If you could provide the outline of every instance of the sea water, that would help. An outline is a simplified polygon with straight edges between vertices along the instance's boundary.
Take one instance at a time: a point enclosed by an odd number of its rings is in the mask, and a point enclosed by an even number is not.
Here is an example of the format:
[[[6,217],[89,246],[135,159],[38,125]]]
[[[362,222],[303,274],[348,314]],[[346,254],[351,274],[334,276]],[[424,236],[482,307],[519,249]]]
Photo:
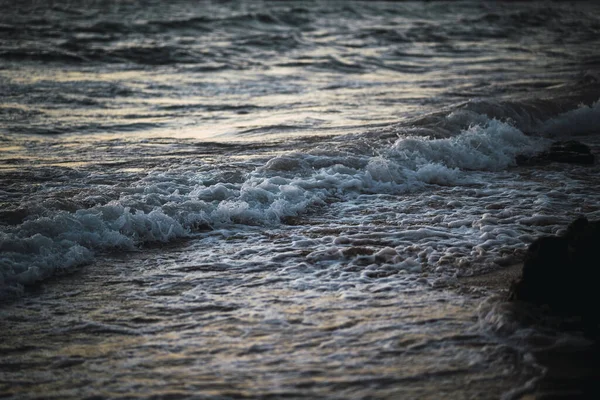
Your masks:
[[[526,248],[538,235],[561,233],[574,217],[600,218],[599,167],[574,165],[516,166],[515,156],[543,151],[555,140],[581,140],[598,155],[600,114],[599,52],[600,8],[592,3],[368,2],[170,2],[108,1],[3,2],[0,26],[0,393],[7,398],[339,398],[517,398],[532,389],[545,372],[531,355],[532,343],[590,345],[581,335],[536,330],[512,319],[500,292],[461,285],[460,277],[495,271],[520,261]]]

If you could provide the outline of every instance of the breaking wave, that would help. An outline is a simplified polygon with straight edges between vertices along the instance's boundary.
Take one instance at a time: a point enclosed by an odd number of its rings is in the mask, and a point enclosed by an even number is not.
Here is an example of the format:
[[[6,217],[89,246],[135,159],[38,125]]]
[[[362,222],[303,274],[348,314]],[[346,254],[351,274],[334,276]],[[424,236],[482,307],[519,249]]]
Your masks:
[[[146,243],[163,242],[192,236],[200,231],[240,225],[275,226],[288,219],[319,212],[327,203],[348,201],[362,194],[388,194],[399,195],[418,191],[433,185],[452,187],[477,184],[481,177],[474,172],[501,171],[515,166],[515,156],[520,153],[540,151],[550,142],[542,137],[527,135],[510,121],[504,121],[471,111],[458,110],[447,115],[446,120],[470,125],[451,137],[400,136],[393,144],[380,148],[375,155],[359,151],[350,154],[346,151],[324,151],[293,152],[269,158],[239,179],[208,180],[202,173],[187,171],[175,179],[172,174],[150,173],[141,179],[120,190],[118,198],[102,198],[101,202],[90,207],[71,211],[50,210],[26,217],[23,223],[3,226],[0,243],[0,289],[4,295],[19,292],[25,286],[92,261],[95,253],[113,249],[133,250]],[[566,124],[584,134],[595,122],[600,114],[598,103],[561,114],[538,124],[540,133],[552,136]],[[473,219],[448,223],[449,227],[476,224]]]

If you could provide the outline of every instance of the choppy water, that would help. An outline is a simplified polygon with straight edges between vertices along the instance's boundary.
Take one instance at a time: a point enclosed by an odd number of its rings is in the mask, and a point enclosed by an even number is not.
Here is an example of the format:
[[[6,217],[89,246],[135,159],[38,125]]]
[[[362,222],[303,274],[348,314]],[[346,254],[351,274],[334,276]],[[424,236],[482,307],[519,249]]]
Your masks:
[[[536,235],[559,232],[576,215],[600,218],[599,166],[516,167],[514,155],[542,150],[553,140],[573,138],[586,142],[598,155],[600,7],[590,3],[542,3],[316,2],[66,1],[3,3],[0,24],[0,288],[1,299],[0,394],[15,398],[480,398],[518,397],[542,375],[526,343],[577,342],[577,337],[528,329],[511,320],[498,300],[484,300],[490,293],[480,288],[454,289],[460,276],[496,270],[517,261]]]

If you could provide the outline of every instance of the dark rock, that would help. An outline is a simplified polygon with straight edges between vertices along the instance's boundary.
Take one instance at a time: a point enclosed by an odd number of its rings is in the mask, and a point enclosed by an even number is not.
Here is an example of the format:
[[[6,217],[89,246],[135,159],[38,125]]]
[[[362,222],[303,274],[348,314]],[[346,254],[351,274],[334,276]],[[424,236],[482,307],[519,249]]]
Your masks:
[[[510,292],[510,299],[548,306],[552,311],[571,316],[580,316],[595,323],[599,321],[598,305],[600,304],[600,290],[597,279],[598,255],[600,248],[600,221],[591,222],[582,217],[577,219],[569,225],[565,234],[561,236],[547,236],[539,238],[530,245],[526,253],[523,266],[522,276],[518,281],[513,282]]]
[[[550,147],[550,152],[569,152],[587,154],[591,153],[590,148],[586,145],[577,141],[571,140],[569,141],[557,141],[553,143]]]
[[[552,303],[557,300],[554,295],[562,282],[561,277],[561,271],[569,263],[568,244],[567,238],[552,236],[547,236],[536,239],[529,247],[524,261],[521,279],[514,283],[511,292],[511,298],[538,304],[548,303]]]
[[[595,158],[588,146],[578,141],[571,140],[569,141],[558,141],[553,143],[547,151],[532,155],[525,155],[521,154],[516,156],[516,162],[518,166],[531,165],[543,165],[552,162],[558,162],[580,164],[594,164]]]
[[[569,163],[588,164],[594,164],[594,156],[591,152],[591,149],[585,144],[575,141],[566,141],[564,142],[554,142],[551,146],[548,152],[548,158],[552,161]]]

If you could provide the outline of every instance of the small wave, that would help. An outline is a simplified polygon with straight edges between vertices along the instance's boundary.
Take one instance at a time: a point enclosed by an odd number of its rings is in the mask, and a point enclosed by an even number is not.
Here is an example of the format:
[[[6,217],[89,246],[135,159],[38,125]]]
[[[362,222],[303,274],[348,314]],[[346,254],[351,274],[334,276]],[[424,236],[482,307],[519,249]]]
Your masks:
[[[592,134],[600,134],[600,100],[589,106],[583,105],[576,109],[562,114],[555,118],[550,119],[544,122],[540,128],[540,132],[546,136],[555,137],[565,137]]]
[[[158,19],[119,22],[110,20],[102,20],[91,23],[80,23],[68,27],[68,31],[75,33],[80,32],[84,33],[109,34],[126,34],[141,33],[145,34],[162,33],[170,31],[193,31],[197,33],[207,33],[224,26],[230,26],[245,27],[250,29],[261,27],[259,25],[296,27],[304,25],[310,22],[311,18],[307,17],[311,12],[299,8],[295,8],[287,11],[275,11],[271,13],[257,12],[244,13],[228,16],[218,16],[198,15],[186,18]]]
[[[31,134],[47,136],[56,135],[60,135],[72,133],[81,134],[101,132],[103,133],[110,132],[130,132],[142,130],[149,130],[161,127],[163,124],[154,122],[152,123],[141,122],[131,123],[112,123],[75,124],[71,125],[61,124],[55,124],[43,121],[41,121],[36,124],[26,123],[28,124],[18,124],[12,123],[7,125],[6,129],[8,132],[20,134]]]
[[[573,136],[593,132],[593,126],[597,118],[597,89],[595,84],[582,94],[573,98],[545,99],[536,99],[516,101],[471,100],[458,105],[449,113],[437,113],[411,121],[414,131],[421,131],[420,135],[438,137],[438,138],[450,136],[455,132],[468,128],[472,124],[481,124],[490,118],[509,123],[528,135],[552,137],[558,135],[559,124],[569,118],[580,118],[579,122],[573,124],[566,129],[566,122],[562,123],[563,133],[567,136]]]
[[[20,108],[5,106],[0,106],[0,119],[8,122],[23,121],[28,121],[34,118],[44,114],[42,111],[29,109]]]
[[[205,16],[198,16],[184,19],[162,20],[152,20],[147,23],[150,26],[154,26],[162,28],[182,30],[187,30],[191,29],[197,31],[202,31],[207,32],[211,30],[209,26],[210,23],[215,21],[216,19]]]
[[[386,28],[382,27],[368,27],[362,29],[357,33],[355,34],[358,39],[363,40],[387,43],[395,44],[400,43],[412,43],[412,39],[405,33],[403,32],[397,27]]]
[[[72,52],[48,49],[30,48],[31,49],[23,48],[22,49],[0,50],[0,58],[9,61],[30,61],[53,62],[63,62],[65,63],[74,62],[78,63],[88,61],[87,57]]]
[[[220,23],[240,23],[244,24],[251,23],[258,23],[268,25],[279,25],[293,27],[297,27],[309,23],[312,19],[307,16],[313,14],[305,8],[293,8],[288,10],[277,11],[270,13],[259,12],[255,13],[246,13],[224,18],[219,20]]]
[[[403,193],[415,191],[428,185],[461,185],[470,182],[462,171],[471,169],[496,170],[513,165],[516,152],[536,147],[536,141],[505,122],[481,119],[486,122],[464,131],[453,138],[433,140],[421,138],[402,138],[380,155],[374,157],[370,151],[351,157],[346,154],[315,155],[300,153],[272,158],[254,171],[248,173],[240,183],[228,182],[199,183],[194,175],[180,177],[174,187],[171,175],[151,175],[128,188],[122,188],[120,199],[72,212],[60,211],[26,221],[2,232],[2,255],[0,259],[1,283],[4,292],[18,292],[21,287],[92,261],[95,252],[114,248],[133,249],[138,245],[157,241],[162,242],[192,235],[195,230],[236,224],[251,225],[277,225],[283,219],[300,215],[315,207],[324,205],[326,200],[355,193]]]
[[[214,72],[221,71],[229,69],[244,69],[244,65],[240,64],[236,65],[236,64],[216,62],[208,62],[204,61],[203,64],[198,65],[198,64],[191,66],[185,68],[185,71],[190,72]]]
[[[163,45],[165,46],[130,46],[123,48],[107,51],[97,54],[103,61],[122,62],[126,61],[139,64],[154,65],[163,65],[177,63],[195,63],[201,61],[201,56],[179,47]]]
[[[198,51],[185,43],[148,45],[135,45],[128,42],[119,47],[111,46],[96,46],[85,41],[74,41],[70,40],[60,45],[64,50],[50,51],[39,49],[34,49],[23,51],[6,52],[4,58],[11,60],[21,60],[55,62],[77,61],[77,62],[114,64],[119,63],[129,63],[143,65],[171,65],[175,64],[188,65],[194,65],[187,71],[196,72],[202,72],[219,71],[227,69],[245,69],[253,66],[262,65],[260,61],[248,58],[245,54],[248,50],[241,45],[223,61],[224,57],[218,51],[214,53],[206,50]],[[0,51],[0,59],[4,53]]]
[[[307,66],[310,68],[318,70],[330,70],[338,72],[351,73],[362,73],[367,71],[367,66],[350,60],[344,59],[338,56],[327,56],[327,57],[304,60],[302,61],[308,61],[308,64],[304,64],[300,63],[300,65]]]
[[[293,125],[277,124],[279,125],[264,126],[252,128],[245,129],[238,132],[245,135],[250,134],[256,135],[274,133],[279,133],[285,131],[293,131],[312,128],[314,126],[308,125]]]
[[[554,7],[541,7],[534,5],[526,10],[516,10],[508,13],[492,12],[487,12],[479,16],[463,18],[460,22],[469,25],[476,23],[491,24],[495,24],[502,23],[507,26],[514,27],[522,27],[526,28],[542,26],[548,24],[553,24],[558,20],[560,20],[563,15],[559,9]]]
[[[298,47],[301,43],[298,37],[294,34],[266,33],[252,35],[242,38],[236,42],[236,45],[245,47],[248,46],[262,48],[270,50],[276,49],[279,50],[291,50]]]
[[[19,31],[19,27],[18,26],[2,23],[0,23],[0,32],[9,33],[15,33]]]
[[[135,31],[134,26],[123,22],[109,21],[99,21],[89,25],[75,25],[71,26],[69,30],[72,32],[81,32],[92,33],[105,34],[126,33],[130,33]],[[144,25],[136,25],[140,27]]]
[[[242,173],[209,176],[195,170],[151,172],[111,192],[104,190],[100,200],[82,199],[80,205],[73,203],[57,207],[38,204],[36,213],[16,209],[4,210],[11,223],[4,226],[0,233],[0,292],[4,295],[18,294],[26,286],[56,274],[69,271],[93,260],[96,253],[113,249],[133,250],[142,245],[154,242],[164,242],[194,235],[196,231],[240,225],[249,226],[274,226],[307,213],[330,202],[363,194],[396,195],[422,190],[431,185],[451,187],[477,184],[477,177],[467,171],[500,171],[514,166],[516,154],[543,149],[547,141],[524,133],[515,122],[502,121],[473,110],[489,111],[490,103],[477,103],[470,103],[442,117],[449,133],[444,137],[410,135],[428,126],[405,127],[394,131],[401,136],[391,145],[374,150],[372,141],[360,135],[339,138],[332,148],[285,154],[252,164],[255,168]],[[571,125],[598,115],[598,103],[544,119],[541,126]],[[473,251],[488,252],[489,246],[498,245],[495,234],[509,236],[512,247],[523,243],[515,232],[503,227],[496,232],[488,228]],[[415,229],[401,233],[397,237],[410,243],[432,237],[450,237],[443,230]],[[449,228],[460,229],[464,226],[498,225],[488,214],[478,219],[464,218],[446,223]],[[547,229],[560,220],[544,217],[544,224],[525,218],[513,218],[511,222],[533,229]],[[506,120],[516,118],[524,110],[492,103],[492,109],[502,109]],[[429,129],[437,129],[440,119],[429,119]],[[111,182],[90,177],[88,181],[105,185]],[[439,255],[429,257],[432,264],[444,258]],[[548,106],[537,110],[547,117]],[[526,125],[531,123],[530,116],[522,118]],[[65,171],[55,171],[63,176]]]
[[[202,110],[210,112],[232,112],[238,114],[248,114],[252,112],[264,110],[268,110],[270,108],[249,104],[242,104],[238,105],[232,104],[170,104],[172,105],[157,106],[153,108],[157,110],[184,112],[188,111],[193,112],[198,110]]]
[[[42,48],[28,48],[4,50],[0,50],[0,58],[9,61],[33,61],[63,63],[88,63],[92,62],[115,63],[131,63],[147,65],[192,64],[202,64],[206,61],[203,54],[198,54],[183,47],[166,45],[150,46],[136,46],[132,45],[119,48],[104,48],[90,47],[85,43],[71,41],[61,45],[65,50]],[[222,64],[203,66],[204,70],[220,70],[224,68]]]

